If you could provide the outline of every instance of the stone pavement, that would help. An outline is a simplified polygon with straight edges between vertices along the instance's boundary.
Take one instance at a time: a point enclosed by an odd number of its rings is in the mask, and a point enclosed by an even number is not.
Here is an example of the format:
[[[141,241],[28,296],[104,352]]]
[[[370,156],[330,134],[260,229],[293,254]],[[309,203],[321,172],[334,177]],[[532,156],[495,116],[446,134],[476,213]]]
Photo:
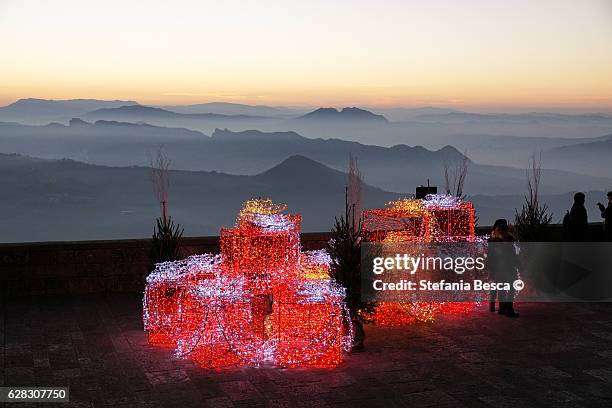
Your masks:
[[[171,349],[149,346],[142,330],[140,297],[136,295],[111,295],[83,298],[46,298],[4,302],[1,312],[0,347],[1,385],[34,386],[70,386],[71,407],[187,407],[191,406],[232,407],[236,406],[307,407],[355,406],[362,407],[540,407],[612,407],[612,304],[519,304],[520,319],[507,319],[482,309],[468,316],[443,316],[433,323],[424,323],[402,328],[367,327],[366,351],[347,356],[346,361],[336,369],[290,369],[256,368],[213,371],[203,369],[189,361],[174,359]]]

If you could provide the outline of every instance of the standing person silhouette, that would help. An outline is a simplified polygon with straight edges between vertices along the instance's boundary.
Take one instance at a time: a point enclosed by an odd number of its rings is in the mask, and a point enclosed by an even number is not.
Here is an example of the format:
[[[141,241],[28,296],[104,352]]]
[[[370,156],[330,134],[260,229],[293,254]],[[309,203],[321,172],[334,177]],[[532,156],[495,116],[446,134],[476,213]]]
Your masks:
[[[604,241],[612,241],[612,190],[607,193],[608,204],[606,208],[602,203],[596,203],[601,213],[601,217],[604,218]]]
[[[514,247],[515,237],[510,233],[508,223],[506,219],[497,219],[494,224],[489,241],[488,257],[487,261],[490,277],[494,282],[499,283],[509,282],[511,285],[517,279],[518,257]],[[502,291],[492,290],[490,293],[490,311],[494,313],[496,297],[499,299],[499,303],[498,314],[510,317],[517,317],[520,315],[515,312],[513,307],[514,289],[507,291]]]
[[[564,224],[567,229],[566,233],[570,242],[581,242],[588,241],[588,215],[584,204],[585,202],[585,194],[581,192],[574,193],[574,202],[571,209],[564,220]]]

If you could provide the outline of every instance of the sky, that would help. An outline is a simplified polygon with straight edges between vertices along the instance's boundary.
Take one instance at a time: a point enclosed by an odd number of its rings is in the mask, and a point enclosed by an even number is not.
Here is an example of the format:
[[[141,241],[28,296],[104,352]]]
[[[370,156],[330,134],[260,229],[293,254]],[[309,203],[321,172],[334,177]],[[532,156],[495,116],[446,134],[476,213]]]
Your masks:
[[[352,1],[182,0],[83,1],[79,0],[0,0],[0,106],[25,97],[57,99],[82,98],[127,99],[149,104],[184,104],[217,101],[271,105],[308,106],[357,106],[390,107],[439,106],[489,111],[555,110],[560,111],[612,111],[612,0],[513,0]]]

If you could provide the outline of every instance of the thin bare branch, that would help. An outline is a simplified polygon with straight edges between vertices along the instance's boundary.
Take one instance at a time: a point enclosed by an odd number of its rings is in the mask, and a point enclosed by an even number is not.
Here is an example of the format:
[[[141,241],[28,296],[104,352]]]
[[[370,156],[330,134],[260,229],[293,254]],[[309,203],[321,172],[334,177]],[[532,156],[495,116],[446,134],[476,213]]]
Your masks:
[[[356,158],[351,154],[349,154],[349,158],[347,178],[347,208],[352,211],[353,225],[356,229],[356,223],[360,220],[362,209],[363,178],[358,166]]]
[[[446,162],[444,162],[444,171],[445,189],[445,193],[448,195],[452,194],[451,193],[451,188],[450,173],[449,164]]]
[[[457,197],[462,197],[463,195],[464,187],[467,176],[469,164],[469,160],[467,156],[467,151],[465,151],[461,160],[457,162],[453,163],[453,167],[447,162],[444,163],[444,172],[445,190],[446,194],[453,195]]]
[[[151,175],[154,193],[159,203],[162,219],[166,222],[168,219],[169,212],[168,207],[169,189],[170,185],[169,173],[170,161],[161,148],[158,150],[155,158],[151,158]]]

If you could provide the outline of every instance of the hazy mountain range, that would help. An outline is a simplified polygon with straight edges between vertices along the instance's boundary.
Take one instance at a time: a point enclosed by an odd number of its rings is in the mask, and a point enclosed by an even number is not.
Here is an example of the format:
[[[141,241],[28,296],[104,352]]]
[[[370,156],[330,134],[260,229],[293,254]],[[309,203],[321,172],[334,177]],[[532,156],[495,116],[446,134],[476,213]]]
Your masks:
[[[586,174],[591,174],[609,177],[612,173],[612,133],[601,138],[554,148],[545,155],[546,159],[556,167],[565,166],[563,167],[575,169]]]
[[[215,102],[205,103],[187,105],[162,105],[158,107],[174,112],[190,114],[197,113],[211,113],[225,115],[267,116],[268,117],[296,117],[308,113],[310,109],[285,107],[273,107],[262,105],[250,105],[234,103]]]
[[[266,131],[282,131],[293,130],[306,137],[338,138],[389,147],[396,144],[421,145],[430,148],[438,148],[447,144],[458,134],[563,138],[580,138],[599,137],[612,132],[612,116],[598,113],[577,115],[548,113],[500,114],[483,114],[436,107],[412,108],[345,108],[338,110],[334,108],[304,108],[257,106],[226,103],[197,104],[181,106],[161,106],[159,111],[151,110],[121,109],[91,113],[103,109],[135,105],[134,101],[115,101],[73,100],[63,101],[32,99],[23,99],[0,109],[0,121],[10,122],[14,121],[26,124],[45,124],[51,122],[67,123],[72,117],[83,117],[93,121],[98,119],[149,123],[161,126],[183,127],[211,134],[215,128],[228,128],[235,131],[255,129]],[[172,115],[168,112],[184,114],[189,116]],[[305,116],[310,120],[295,120]],[[356,113],[360,113],[360,120],[356,120]],[[222,115],[217,117],[205,114]]]
[[[454,109],[434,107],[403,108],[402,107],[392,108],[364,107],[363,109],[365,109],[377,114],[385,116],[390,121],[399,122],[413,120],[423,115],[444,114],[456,112],[461,112],[461,111]]]
[[[580,173],[605,176],[612,173],[612,163],[599,163],[596,172],[589,172],[581,163],[589,162],[590,158],[586,151],[576,157],[579,165],[569,163],[552,152],[558,148],[580,144],[600,142],[609,139],[611,135],[585,138],[534,137],[516,136],[501,136],[481,134],[457,134],[443,139],[459,150],[466,153],[480,163],[511,166],[516,167],[525,167],[529,159],[534,153],[538,155],[542,152],[544,167],[566,170]]]
[[[174,169],[217,171],[233,174],[254,175],[277,164],[292,155],[303,155],[338,170],[345,170],[349,153],[357,158],[366,182],[389,191],[410,192],[418,185],[428,183],[443,186],[443,171],[445,162],[452,166],[464,157],[458,150],[450,146],[432,151],[419,146],[398,145],[391,147],[374,146],[336,139],[308,139],[294,132],[279,132],[269,133],[258,131],[233,132],[228,130],[215,130],[211,137],[202,133],[179,128],[168,128],[142,124],[102,121],[91,124],[75,118],[68,126],[56,124],[41,126],[29,126],[14,124],[0,124],[0,138],[3,152],[58,159],[67,158],[94,164],[116,166],[149,165],[151,154],[162,146],[170,158]],[[469,194],[507,194],[522,193],[525,188],[525,171],[516,168],[486,165],[471,162],[465,190]],[[546,193],[560,193],[581,189],[598,189],[612,184],[612,179],[605,177],[587,176],[560,170],[544,170],[542,191]]]
[[[612,118],[611,116],[603,113],[593,114],[579,114],[573,115],[543,112],[536,112],[513,114],[492,114],[472,113],[457,111],[445,112],[447,113],[437,112],[428,113],[417,116],[418,120],[427,121],[450,123],[481,122],[488,122],[497,124],[508,123],[529,123],[533,124],[542,123],[549,123],[553,124],[560,123],[589,122],[600,122],[608,124]]]
[[[151,157],[160,147],[172,161],[172,212],[185,227],[189,235],[216,234],[221,224],[230,225],[242,201],[253,196],[271,196],[305,215],[305,230],[328,230],[335,215],[342,210],[346,167],[349,153],[356,157],[366,182],[365,196],[366,206],[379,206],[395,196],[413,193],[416,185],[430,183],[443,189],[443,165],[453,166],[467,155],[470,164],[464,192],[474,199],[482,226],[501,216],[512,217],[516,208],[521,206],[526,188],[526,163],[531,154],[541,154],[543,162],[542,199],[554,211],[557,222],[571,203],[571,194],[576,190],[589,191],[589,205],[604,199],[604,192],[612,189],[612,116],[604,114],[567,115],[554,113],[484,114],[434,107],[412,108],[315,108],[256,106],[225,103],[210,103],[181,106],[145,106],[133,101],[104,101],[89,99],[56,101],[23,99],[0,109],[0,154],[16,153],[26,156],[0,155],[0,184],[5,198],[1,201],[0,229],[5,235],[4,240],[82,239],[148,236],[158,210],[151,192],[148,167]]]
[[[46,160],[16,155],[0,155],[0,190],[10,193],[10,199],[0,200],[0,242],[59,240],[78,240],[124,238],[143,238],[151,235],[153,222],[160,212],[151,188],[150,169],[145,167],[112,167],[91,165],[69,160]],[[170,212],[185,229],[186,236],[217,235],[221,226],[232,226],[243,201],[249,198],[260,196],[287,203],[292,211],[303,215],[303,231],[328,231],[335,216],[342,213],[346,175],[302,156],[293,156],[270,169],[255,176],[239,176],[213,172],[170,171]],[[520,208],[523,202],[522,195],[477,196],[467,198],[475,203],[480,225],[490,225],[496,217],[513,218],[515,208]],[[367,185],[364,189],[365,206],[371,208],[380,207],[399,196]],[[541,197],[550,205],[555,221],[559,221],[571,203],[571,193]],[[605,197],[604,192],[587,192],[587,204],[592,221],[600,221],[594,204]]]
[[[70,119],[98,109],[119,107],[138,104],[133,101],[123,101],[119,100],[109,101],[90,99],[56,100],[49,100],[33,98],[21,99],[4,107],[0,107],[0,121],[11,121],[29,124],[46,124],[52,122],[61,122],[65,123]]]
[[[171,126],[184,127],[194,129],[198,129],[207,123],[213,123],[217,126],[230,126],[242,123],[257,124],[266,121],[275,121],[276,119],[263,116],[243,115],[231,115],[215,113],[180,113],[160,108],[140,105],[129,105],[117,107],[98,109],[79,116],[84,119],[90,121],[104,120],[129,122],[138,123],[146,123],[161,126]]]
[[[10,193],[10,199],[0,200],[0,241],[70,240],[139,237],[151,236],[153,223],[159,212],[152,189],[149,167],[116,167],[96,166],[68,160],[45,160],[15,155],[0,155],[0,190]],[[302,156],[292,156],[271,169],[254,176],[239,176],[213,172],[170,171],[170,210],[176,220],[184,226],[186,235],[218,235],[220,226],[232,226],[243,201],[260,196],[287,203],[292,212],[303,214],[303,231],[328,231],[335,216],[343,212],[345,175]],[[365,203],[368,207],[378,207],[398,196],[366,185],[364,189]]]

